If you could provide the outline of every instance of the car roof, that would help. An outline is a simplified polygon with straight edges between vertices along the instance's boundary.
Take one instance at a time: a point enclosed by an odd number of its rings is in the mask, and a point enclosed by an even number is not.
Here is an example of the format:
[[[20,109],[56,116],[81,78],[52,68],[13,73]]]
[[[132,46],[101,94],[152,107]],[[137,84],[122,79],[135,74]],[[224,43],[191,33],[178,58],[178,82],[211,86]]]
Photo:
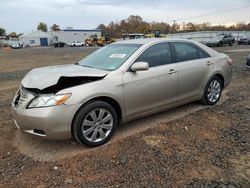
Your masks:
[[[210,54],[210,56],[214,57],[219,55],[219,53],[212,49],[206,46],[205,45],[193,40],[184,39],[166,38],[146,38],[144,39],[137,39],[127,40],[123,40],[113,43],[114,44],[138,44],[144,46],[149,46],[159,42],[186,42],[194,44],[200,47],[208,53]]]
[[[115,43],[118,44],[140,44],[144,45],[145,44],[149,44],[157,42],[179,42],[177,41],[184,42],[195,42],[187,39],[178,39],[170,38],[172,39],[166,38],[146,38],[144,39],[136,39],[126,40],[122,40]]]

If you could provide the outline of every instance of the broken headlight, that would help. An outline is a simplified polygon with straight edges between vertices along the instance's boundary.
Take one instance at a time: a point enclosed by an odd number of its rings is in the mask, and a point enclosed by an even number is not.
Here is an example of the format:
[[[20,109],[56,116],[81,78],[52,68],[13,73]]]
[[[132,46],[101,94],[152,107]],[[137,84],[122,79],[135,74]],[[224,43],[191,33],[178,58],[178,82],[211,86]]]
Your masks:
[[[70,94],[61,94],[59,95],[41,95],[36,98],[33,100],[31,102],[28,106],[28,108],[39,108],[44,107],[57,106],[62,104],[72,95]]]

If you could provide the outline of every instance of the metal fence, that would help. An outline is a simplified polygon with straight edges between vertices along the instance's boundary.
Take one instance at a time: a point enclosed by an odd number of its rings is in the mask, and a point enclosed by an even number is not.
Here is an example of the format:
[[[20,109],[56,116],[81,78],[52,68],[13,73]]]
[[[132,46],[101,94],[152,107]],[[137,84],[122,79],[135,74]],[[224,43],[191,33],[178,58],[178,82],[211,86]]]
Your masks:
[[[235,38],[237,42],[242,36],[250,36],[250,31],[202,31],[200,32],[189,32],[185,33],[167,34],[166,37],[169,38],[173,38],[186,39],[190,39],[194,40],[197,39],[201,39],[205,40],[209,38],[212,38],[220,34],[232,34]]]

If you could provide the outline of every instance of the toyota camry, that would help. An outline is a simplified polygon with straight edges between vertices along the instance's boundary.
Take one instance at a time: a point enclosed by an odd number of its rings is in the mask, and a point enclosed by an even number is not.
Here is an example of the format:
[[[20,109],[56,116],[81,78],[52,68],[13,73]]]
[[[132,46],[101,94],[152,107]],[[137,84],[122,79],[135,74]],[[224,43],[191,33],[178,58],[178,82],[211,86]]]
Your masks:
[[[98,146],[107,142],[113,135],[118,125],[138,118],[143,117],[194,101],[200,101],[205,105],[214,105],[219,101],[222,91],[230,82],[232,75],[232,61],[229,56],[218,52],[197,42],[188,40],[172,39],[139,39],[135,40],[127,40],[114,43],[100,49],[74,64],[39,68],[32,70],[24,77],[12,103],[15,125],[21,131],[38,137],[53,140],[75,139],[80,143],[89,146]]]

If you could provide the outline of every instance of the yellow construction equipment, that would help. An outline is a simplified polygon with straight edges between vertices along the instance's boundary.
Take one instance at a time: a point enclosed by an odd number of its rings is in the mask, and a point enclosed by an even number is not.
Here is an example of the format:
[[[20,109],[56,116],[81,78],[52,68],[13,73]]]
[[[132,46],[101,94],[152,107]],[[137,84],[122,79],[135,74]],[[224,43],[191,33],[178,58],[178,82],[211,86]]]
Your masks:
[[[98,39],[97,35],[92,35],[86,39],[85,42],[85,46],[97,46],[97,43]]]
[[[151,33],[152,34],[146,34],[145,33],[144,38],[155,38],[155,34]]]
[[[115,39],[110,37],[110,33],[109,35],[108,33],[103,36],[105,37],[102,37],[98,38],[97,43],[98,46],[104,46],[108,44],[110,44],[116,41]]]
[[[104,37],[97,37],[97,35],[92,35],[88,38],[85,41],[85,45],[88,46],[104,46],[108,44],[110,44],[116,41],[114,38],[110,38],[110,35],[109,34],[105,34]]]

